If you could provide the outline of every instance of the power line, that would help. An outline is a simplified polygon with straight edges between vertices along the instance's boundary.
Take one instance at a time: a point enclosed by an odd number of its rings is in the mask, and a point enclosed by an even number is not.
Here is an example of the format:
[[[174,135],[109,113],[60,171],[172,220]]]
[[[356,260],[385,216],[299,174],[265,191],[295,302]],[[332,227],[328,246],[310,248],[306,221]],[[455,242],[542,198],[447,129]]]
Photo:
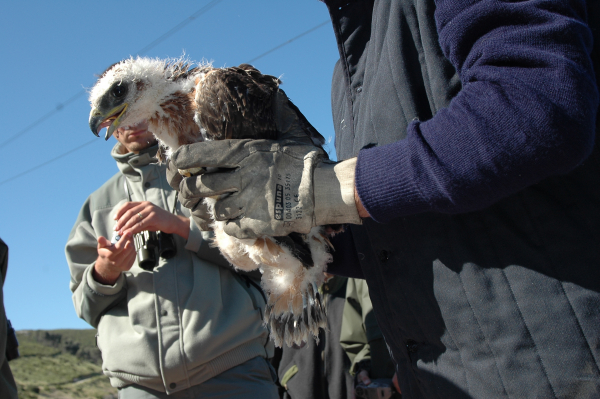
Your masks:
[[[193,14],[176,26],[161,36],[138,52],[137,54],[143,55],[149,50],[151,49],[171,35],[180,30],[185,26],[212,8],[223,0],[214,0]]]
[[[0,144],[1,148],[13,141],[17,138],[21,137],[46,120],[63,109],[67,106],[86,93],[85,89],[82,90],[63,102],[58,104],[55,108],[39,118]],[[187,25],[200,16],[208,11],[223,0],[213,0],[170,30],[146,46],[135,54],[142,55]]]
[[[325,21],[306,31],[259,55],[248,61],[247,63],[253,62],[277,50],[310,33],[325,25],[329,21]],[[92,139],[92,140],[82,145],[41,164],[34,167],[17,175],[0,182],[0,186],[19,177],[34,171],[41,167],[53,162],[94,142],[97,139]],[[29,126],[25,129],[29,129],[45,120],[54,113],[62,109],[59,104],[56,109],[45,115]],[[63,103],[64,104],[70,103],[84,93],[79,93]],[[167,37],[166,35],[174,33],[173,29],[160,37],[163,38]],[[211,3],[219,2],[223,0],[216,0]],[[5,143],[14,139],[14,136],[7,141]],[[210,4],[203,8],[204,11]]]
[[[33,167],[19,174],[9,178],[0,182],[0,186],[11,181],[20,177],[36,170],[59,159],[84,147],[92,143],[93,142],[97,142],[95,138],[79,146],[43,163]]]
[[[314,31],[323,26],[329,22],[329,20],[326,20],[318,25],[306,31],[291,39],[290,39],[283,43],[248,61],[247,63],[250,64],[255,61],[289,44],[297,39],[298,39]]]
[[[67,100],[57,105],[56,108],[50,111],[33,122],[0,144],[0,147],[3,147],[13,141],[17,138],[22,136],[26,133],[46,120],[55,114],[60,111],[67,105],[73,102],[84,94],[85,94],[85,90],[82,90]]]

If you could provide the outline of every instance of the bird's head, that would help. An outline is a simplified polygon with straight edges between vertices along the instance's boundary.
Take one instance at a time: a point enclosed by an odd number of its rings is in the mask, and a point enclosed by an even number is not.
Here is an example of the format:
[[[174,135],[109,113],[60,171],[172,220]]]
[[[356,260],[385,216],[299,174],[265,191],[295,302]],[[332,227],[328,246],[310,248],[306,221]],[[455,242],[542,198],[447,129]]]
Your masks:
[[[194,85],[193,79],[187,79],[197,68],[190,68],[184,60],[164,60],[139,57],[126,59],[109,67],[100,77],[90,92],[89,100],[91,105],[89,124],[91,130],[97,137],[103,128],[107,128],[105,139],[109,138],[117,128],[136,125],[145,122],[149,122],[151,126],[153,121],[166,117],[164,108],[160,106],[171,97],[180,93],[187,93],[193,89]],[[158,134],[150,126],[153,133]]]

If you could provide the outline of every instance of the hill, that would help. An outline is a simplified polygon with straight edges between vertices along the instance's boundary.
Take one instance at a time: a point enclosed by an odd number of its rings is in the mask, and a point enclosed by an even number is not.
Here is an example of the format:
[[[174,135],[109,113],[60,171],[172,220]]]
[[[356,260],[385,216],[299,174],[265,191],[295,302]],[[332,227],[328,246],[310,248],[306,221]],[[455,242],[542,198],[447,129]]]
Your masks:
[[[117,389],[110,386],[108,378],[103,375],[101,369],[101,355],[95,344],[95,329],[85,330],[28,330],[16,331],[19,343],[20,358],[13,360],[9,363],[18,386],[20,399],[52,398],[57,399],[73,399],[77,398],[94,399],[117,399]]]

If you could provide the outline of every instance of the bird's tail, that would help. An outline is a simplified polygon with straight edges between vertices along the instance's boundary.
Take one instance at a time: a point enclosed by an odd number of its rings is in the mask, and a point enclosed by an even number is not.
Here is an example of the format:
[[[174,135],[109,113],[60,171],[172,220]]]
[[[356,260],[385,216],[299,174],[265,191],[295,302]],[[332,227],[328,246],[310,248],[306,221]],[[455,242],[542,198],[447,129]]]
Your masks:
[[[307,342],[311,334],[318,340],[319,328],[326,328],[326,310],[320,293],[315,282],[305,280],[312,280],[304,278],[297,288],[292,286],[284,292],[280,293],[267,290],[268,302],[265,311],[264,321],[270,327],[271,337],[274,341],[276,346],[281,347],[285,341],[287,346],[297,345],[301,346],[303,342]],[[285,273],[282,269],[264,268],[263,281],[286,279]],[[267,287],[272,285],[267,283]],[[322,283],[322,277],[319,282]]]
[[[319,329],[327,327],[326,314],[326,308],[318,288],[323,284],[326,265],[331,261],[330,244],[322,228],[316,227],[306,236],[306,242],[310,247],[314,266],[307,268],[295,257],[289,257],[291,262],[282,267],[281,263],[276,267],[262,266],[263,275],[262,282],[268,298],[264,321],[271,329],[271,337],[275,342],[275,346],[282,346],[284,342],[289,346],[296,345],[300,346],[303,342],[307,342],[311,335],[318,341]]]

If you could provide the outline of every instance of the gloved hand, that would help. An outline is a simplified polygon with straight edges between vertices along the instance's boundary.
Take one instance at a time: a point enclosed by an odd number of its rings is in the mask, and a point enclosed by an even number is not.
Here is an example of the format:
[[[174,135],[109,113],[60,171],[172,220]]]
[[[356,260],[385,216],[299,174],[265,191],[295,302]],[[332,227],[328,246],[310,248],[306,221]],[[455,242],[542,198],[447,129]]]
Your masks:
[[[228,222],[224,229],[227,234],[240,238],[248,238],[262,236],[285,236],[291,232],[308,233],[313,226],[343,223],[361,224],[354,200],[354,176],[356,158],[337,164],[326,160],[323,150],[315,146],[288,141],[254,140],[245,139],[204,142],[183,146],[172,155],[172,161],[180,170],[195,167],[219,168],[218,172],[204,174],[182,179],[179,186],[180,196],[185,206],[192,205],[201,198],[220,196],[215,205],[215,219]]]
[[[210,223],[212,222],[206,203],[204,203],[202,197],[197,197],[183,198],[180,194],[178,198],[183,206],[191,210],[191,216],[194,221],[202,231],[211,231]],[[167,160],[167,180],[171,186],[176,190],[179,190],[179,186],[183,178],[176,167],[171,160]]]
[[[354,173],[356,158],[339,163],[330,162],[322,148],[314,144],[297,112],[291,108],[285,94],[280,92],[274,104],[274,111],[278,134],[278,140],[256,140],[244,139],[201,142],[183,146],[171,155],[172,168],[181,169],[206,168],[215,172],[184,178],[178,182],[174,179],[172,185],[177,184],[184,207],[196,206],[198,200],[205,197],[213,197],[217,200],[214,206],[216,220],[226,221],[225,232],[238,238],[252,238],[262,236],[285,236],[292,232],[308,233],[312,227],[326,224],[361,223],[354,199]]]

